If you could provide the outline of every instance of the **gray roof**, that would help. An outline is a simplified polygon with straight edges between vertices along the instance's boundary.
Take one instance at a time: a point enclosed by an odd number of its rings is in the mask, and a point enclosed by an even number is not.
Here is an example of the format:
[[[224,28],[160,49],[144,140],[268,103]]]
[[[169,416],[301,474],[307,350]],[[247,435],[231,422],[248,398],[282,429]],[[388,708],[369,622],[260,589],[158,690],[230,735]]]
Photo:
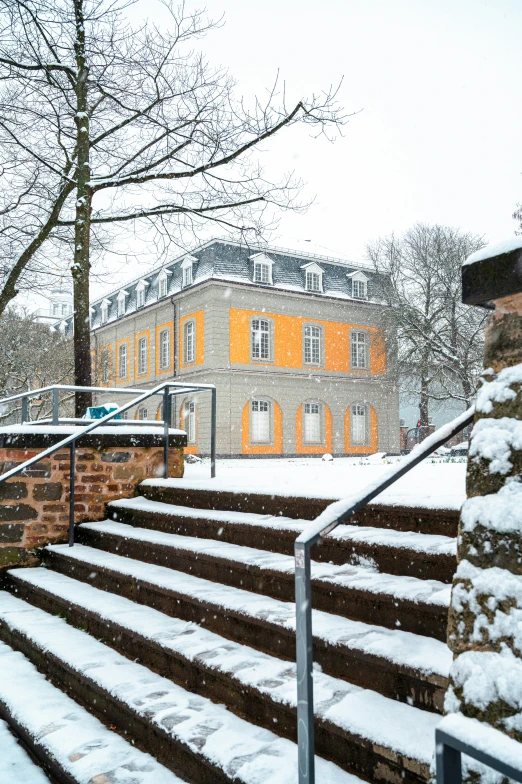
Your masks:
[[[213,239],[193,250],[153,270],[141,278],[136,278],[91,303],[91,328],[101,327],[101,306],[104,301],[109,301],[107,324],[137,311],[137,289],[142,279],[146,282],[144,307],[159,301],[159,277],[163,272],[167,272],[167,291],[164,298],[170,297],[182,291],[182,262],[190,257],[193,261],[193,287],[209,280],[217,280],[295,292],[300,292],[309,296],[352,300],[352,273],[361,272],[368,278],[368,302],[380,302],[378,275],[368,267],[337,259],[264,245],[246,244],[227,240]],[[264,253],[272,262],[273,283],[269,284],[254,283],[254,255]],[[316,263],[322,271],[323,292],[307,292],[305,286],[305,265]],[[127,291],[124,315],[118,317],[117,297],[120,291]]]

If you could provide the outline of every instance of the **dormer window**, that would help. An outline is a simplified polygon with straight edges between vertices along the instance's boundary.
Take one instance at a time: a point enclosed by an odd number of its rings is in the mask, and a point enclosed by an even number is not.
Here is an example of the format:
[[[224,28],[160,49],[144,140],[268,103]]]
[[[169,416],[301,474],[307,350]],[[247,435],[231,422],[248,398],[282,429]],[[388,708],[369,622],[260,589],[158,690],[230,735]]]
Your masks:
[[[101,315],[100,320],[101,324],[103,324],[107,323],[108,319],[108,313],[109,309],[110,301],[109,299],[106,299],[102,301],[101,306]]]
[[[142,278],[139,282],[136,288],[136,305],[138,309],[144,307],[145,303],[145,294],[146,286],[148,285],[148,281]]]
[[[128,292],[125,289],[119,292],[117,299],[117,314],[119,318],[125,315],[126,307],[126,297],[128,296]]]
[[[368,298],[368,277],[364,273],[360,272],[349,273],[348,277],[351,278],[352,284],[352,297],[355,299],[359,299],[364,300]]]
[[[167,274],[163,271],[158,278],[158,298],[161,299],[167,295]]]
[[[193,284],[193,264],[196,259],[193,257],[189,256],[183,260],[182,265],[182,288],[185,288]]]
[[[254,264],[254,271],[253,280],[255,283],[259,283],[267,285],[273,285],[272,271],[273,261],[263,252],[252,257]]]
[[[323,270],[316,262],[311,262],[300,267],[305,270],[305,290],[311,292],[323,292]]]

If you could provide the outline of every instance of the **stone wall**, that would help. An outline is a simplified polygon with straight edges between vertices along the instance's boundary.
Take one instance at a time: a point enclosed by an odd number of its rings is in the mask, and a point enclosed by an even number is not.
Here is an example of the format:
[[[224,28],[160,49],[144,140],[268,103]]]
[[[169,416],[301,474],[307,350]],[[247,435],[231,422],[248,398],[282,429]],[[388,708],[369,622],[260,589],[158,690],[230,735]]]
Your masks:
[[[36,562],[36,549],[49,543],[66,541],[68,537],[69,519],[69,450],[58,452],[28,468],[23,474],[16,476],[0,485],[0,569],[17,564]],[[106,503],[112,500],[134,496],[138,484],[145,478],[163,475],[163,446],[114,446],[114,439],[104,446],[99,440],[95,446],[79,446],[76,451],[75,494],[75,522],[104,520]],[[21,448],[19,442],[12,446],[0,446],[0,474],[42,452],[42,448]],[[169,449],[169,477],[183,477],[183,447],[171,445]]]

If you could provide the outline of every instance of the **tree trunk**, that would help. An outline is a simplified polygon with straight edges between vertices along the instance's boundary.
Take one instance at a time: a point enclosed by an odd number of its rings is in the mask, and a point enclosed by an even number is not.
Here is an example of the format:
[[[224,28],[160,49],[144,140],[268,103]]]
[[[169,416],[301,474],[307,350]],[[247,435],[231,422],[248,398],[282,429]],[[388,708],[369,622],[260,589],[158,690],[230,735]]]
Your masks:
[[[420,402],[419,407],[419,418],[421,427],[427,427],[429,423],[429,405],[428,382],[424,376],[421,380]],[[427,436],[427,429],[425,432]]]
[[[90,224],[92,195],[90,187],[90,150],[88,100],[88,69],[85,52],[85,37],[83,7],[84,0],[74,0],[76,31],[75,49],[77,70],[76,88],[77,108],[76,116],[77,138],[77,183],[75,227],[74,261],[72,271],[74,290],[74,338],[75,384],[79,386],[91,386],[90,321],[89,297],[90,253]],[[82,416],[86,408],[92,404],[92,393],[79,393],[75,397],[75,416]]]

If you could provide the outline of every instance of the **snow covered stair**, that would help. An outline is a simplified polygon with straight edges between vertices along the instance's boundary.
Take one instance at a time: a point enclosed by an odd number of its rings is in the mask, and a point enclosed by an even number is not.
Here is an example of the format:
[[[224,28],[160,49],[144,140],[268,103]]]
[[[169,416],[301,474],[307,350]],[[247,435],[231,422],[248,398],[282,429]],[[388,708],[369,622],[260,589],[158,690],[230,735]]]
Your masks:
[[[202,508],[189,505],[202,495],[186,492],[181,481],[152,481],[141,485],[142,496],[108,505],[106,521],[79,526],[76,545],[45,548],[46,568],[11,570],[0,598],[0,639],[17,650],[108,726],[128,736],[137,747],[150,752],[166,774],[195,783],[280,784],[296,780],[295,609],[293,603],[293,542],[307,520],[289,498],[282,507],[294,517],[273,517],[272,499],[226,493],[203,498]],[[316,753],[330,761],[318,758],[318,783],[358,784],[359,780],[423,784],[429,780],[435,729],[439,721],[452,656],[444,643],[450,579],[455,563],[455,515],[430,513],[426,534],[421,531],[424,511],[409,510],[400,518],[396,531],[382,514],[341,527],[313,552]]]
[[[21,746],[19,742],[11,732],[6,722],[0,719],[0,781],[15,784],[49,784],[49,780],[41,768],[36,765],[28,754]]]

